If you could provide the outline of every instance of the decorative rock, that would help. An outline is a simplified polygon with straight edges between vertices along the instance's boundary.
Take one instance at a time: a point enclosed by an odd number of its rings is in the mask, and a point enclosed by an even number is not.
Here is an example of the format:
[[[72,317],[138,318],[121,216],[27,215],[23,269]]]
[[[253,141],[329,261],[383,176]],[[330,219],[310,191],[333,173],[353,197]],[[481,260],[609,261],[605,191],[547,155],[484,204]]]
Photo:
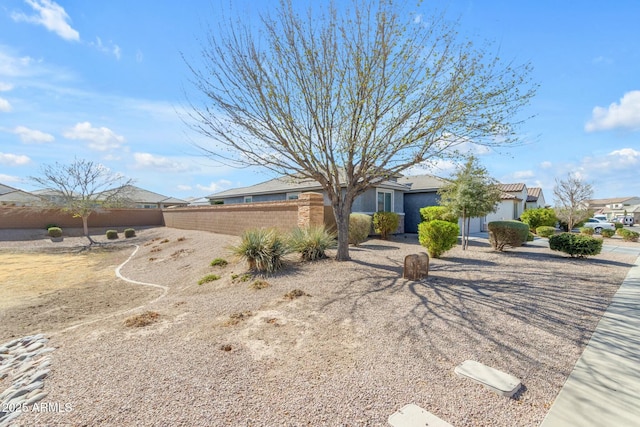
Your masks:
[[[27,406],[30,405],[42,399],[48,395],[48,393],[46,392],[41,392],[26,400],[23,404]]]
[[[425,253],[418,254],[412,254],[405,257],[404,263],[404,267],[403,278],[410,280],[419,280],[428,276],[429,262],[429,256]]]
[[[452,425],[446,422],[429,412],[414,404],[408,404],[393,414],[388,417],[388,423],[394,427],[453,427]]]
[[[44,343],[37,341],[39,342],[35,342],[29,345],[26,349],[28,352],[32,352],[44,346]]]
[[[36,372],[30,379],[30,381],[33,382],[37,381],[46,377],[50,371],[50,370],[47,369]]]

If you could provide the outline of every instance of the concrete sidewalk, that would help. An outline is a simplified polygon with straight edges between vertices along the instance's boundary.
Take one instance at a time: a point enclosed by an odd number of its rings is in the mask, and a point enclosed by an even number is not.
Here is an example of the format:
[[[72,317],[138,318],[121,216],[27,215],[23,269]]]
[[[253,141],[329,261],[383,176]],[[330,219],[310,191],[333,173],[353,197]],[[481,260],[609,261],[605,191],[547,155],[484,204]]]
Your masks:
[[[640,258],[638,258],[615,295],[609,307],[601,319],[591,339],[540,427],[560,427],[579,426],[583,427],[622,426],[627,427],[640,426]]]

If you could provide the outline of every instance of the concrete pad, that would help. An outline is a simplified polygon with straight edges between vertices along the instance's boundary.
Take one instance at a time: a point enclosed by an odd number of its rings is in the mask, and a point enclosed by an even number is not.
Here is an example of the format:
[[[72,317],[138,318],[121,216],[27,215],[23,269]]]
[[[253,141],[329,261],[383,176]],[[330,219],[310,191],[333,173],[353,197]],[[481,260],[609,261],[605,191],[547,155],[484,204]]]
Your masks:
[[[458,376],[468,378],[484,386],[490,390],[500,395],[507,397],[513,396],[521,387],[521,381],[516,377],[485,365],[479,362],[468,360],[455,367],[454,371]]]
[[[442,420],[436,416],[414,404],[408,404],[393,414],[388,417],[388,423],[394,427],[453,427],[452,425]]]

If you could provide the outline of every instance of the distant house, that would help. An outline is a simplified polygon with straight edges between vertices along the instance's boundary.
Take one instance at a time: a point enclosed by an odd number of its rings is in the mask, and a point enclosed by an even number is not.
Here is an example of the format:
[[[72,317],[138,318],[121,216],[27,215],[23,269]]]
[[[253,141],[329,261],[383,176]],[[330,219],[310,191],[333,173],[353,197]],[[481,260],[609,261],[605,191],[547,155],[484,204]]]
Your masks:
[[[547,206],[542,190],[542,188],[538,187],[528,187],[527,190],[526,209],[533,209]]]
[[[0,206],[35,206],[41,204],[42,202],[41,198],[31,193],[11,187],[1,184],[0,185]]]
[[[188,203],[188,206],[192,207],[193,206],[210,206],[211,202],[208,198],[204,197],[192,197],[185,199]]]
[[[164,195],[146,190],[129,184],[125,189],[126,198],[134,205],[132,207],[150,209],[158,209],[174,207],[184,207],[188,205],[188,201],[172,197],[168,197]]]
[[[255,185],[228,190],[206,196],[213,204],[230,204],[296,200],[301,192],[318,192],[324,195],[325,212],[332,204],[318,182],[307,178],[299,179],[288,177],[278,177]],[[404,197],[407,187],[399,182],[394,178],[382,180],[354,200],[352,212],[372,214],[378,211],[386,211],[398,213],[401,217],[398,232],[404,232]]]
[[[607,219],[611,220],[615,218],[624,216],[625,213],[630,216],[634,216],[635,221],[636,223],[640,222],[640,197],[622,197],[618,198],[598,199],[593,199],[589,201],[588,208],[594,211],[594,214],[603,214],[607,216]]]

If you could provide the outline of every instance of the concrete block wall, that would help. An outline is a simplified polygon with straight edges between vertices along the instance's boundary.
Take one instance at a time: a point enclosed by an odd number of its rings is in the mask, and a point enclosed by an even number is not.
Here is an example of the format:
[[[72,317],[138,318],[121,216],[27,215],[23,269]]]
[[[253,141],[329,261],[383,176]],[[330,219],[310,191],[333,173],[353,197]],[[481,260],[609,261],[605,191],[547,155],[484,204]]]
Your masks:
[[[47,224],[55,224],[63,228],[82,228],[82,218],[75,218],[70,214],[58,209],[47,209],[32,207],[0,207],[0,229],[44,229]],[[161,209],[111,209],[91,214],[88,223],[89,227],[157,226],[164,225],[163,215]]]

